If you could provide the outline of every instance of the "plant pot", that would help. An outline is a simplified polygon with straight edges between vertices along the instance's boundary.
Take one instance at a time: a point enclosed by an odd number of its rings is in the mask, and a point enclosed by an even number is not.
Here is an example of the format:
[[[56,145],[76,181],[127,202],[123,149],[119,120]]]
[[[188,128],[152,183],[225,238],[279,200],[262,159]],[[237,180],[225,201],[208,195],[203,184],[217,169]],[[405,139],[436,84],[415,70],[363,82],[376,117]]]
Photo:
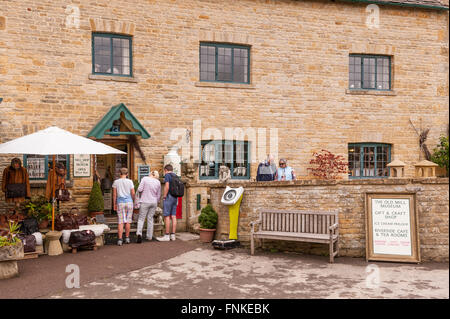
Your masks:
[[[39,224],[39,229],[44,229],[48,228],[49,222],[49,220],[42,220]]]
[[[212,242],[214,238],[214,236],[216,229],[204,229],[200,228],[199,231],[200,237],[200,241],[206,243]]]
[[[89,216],[92,218],[97,216],[98,215],[103,215],[104,213],[103,211],[99,212],[101,211],[97,212],[89,212]]]
[[[22,242],[18,243],[18,244],[10,246],[6,246],[0,247],[0,262],[5,261],[13,261],[24,257],[24,249],[23,244]]]

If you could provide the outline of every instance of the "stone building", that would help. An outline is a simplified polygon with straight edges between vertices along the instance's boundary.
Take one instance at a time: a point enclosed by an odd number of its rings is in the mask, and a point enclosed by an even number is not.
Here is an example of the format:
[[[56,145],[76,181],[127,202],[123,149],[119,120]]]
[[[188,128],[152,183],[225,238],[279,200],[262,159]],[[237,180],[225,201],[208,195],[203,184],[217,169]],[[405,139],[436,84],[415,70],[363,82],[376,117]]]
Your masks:
[[[430,129],[426,143],[431,150],[448,128],[449,25],[448,0],[336,1],[316,0],[162,1],[133,1],[101,0],[93,2],[76,0],[16,1],[0,0],[0,143],[53,125],[116,147],[129,152],[126,157],[91,157],[91,176],[74,177],[74,158],[70,155],[59,158],[69,166],[70,186],[81,210],[85,212],[95,166],[102,178],[108,169],[113,177],[120,166],[128,166],[132,179],[138,179],[140,164],[162,172],[165,155],[177,153],[185,163],[179,167],[189,186],[183,205],[184,217],[180,227],[191,227],[198,213],[197,206],[205,205],[210,195],[209,185],[217,183],[220,164],[230,167],[233,180],[244,185],[255,180],[258,163],[270,152],[277,158],[287,158],[300,180],[312,178],[308,169],[313,152],[325,149],[343,157],[350,162],[350,172],[343,180],[382,180],[389,177],[386,165],[395,159],[405,162],[405,178],[414,178],[414,164],[424,159],[418,136],[423,130]],[[30,155],[22,158],[33,170],[33,193],[42,193],[46,178],[48,159]],[[12,156],[0,156],[0,170],[4,169]],[[0,208],[4,212],[8,208],[2,201]]]

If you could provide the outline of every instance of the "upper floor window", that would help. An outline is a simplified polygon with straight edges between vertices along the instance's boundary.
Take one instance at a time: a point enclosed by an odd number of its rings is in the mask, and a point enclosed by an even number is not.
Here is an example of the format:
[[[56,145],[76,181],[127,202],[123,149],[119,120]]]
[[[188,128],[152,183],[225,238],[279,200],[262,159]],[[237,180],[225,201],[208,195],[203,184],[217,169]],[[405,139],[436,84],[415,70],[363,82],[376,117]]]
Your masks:
[[[47,180],[49,171],[53,166],[52,156],[38,155],[24,155],[24,165],[27,169],[30,180]],[[56,163],[61,163],[65,166],[67,173],[66,180],[70,180],[70,168],[69,170],[70,159],[69,155],[55,155]]]
[[[391,58],[388,56],[383,56],[361,55],[352,54],[349,58],[349,89],[361,89],[384,90],[391,90]]]
[[[200,46],[200,81],[232,82],[233,83],[250,83],[250,47],[245,46],[225,44],[201,43]]]
[[[387,144],[367,143],[357,143],[355,144],[348,144],[348,151],[349,173],[349,178],[381,178],[389,176],[389,171],[387,165],[391,160],[391,145]]]
[[[201,141],[201,163],[199,169],[200,179],[218,179],[220,166],[227,166],[230,170],[232,180],[233,179],[250,179],[249,142],[243,141],[215,140],[217,141]]]
[[[93,33],[92,40],[92,70],[93,74],[127,76],[132,76],[132,40],[130,36],[126,36],[113,34],[103,34]]]

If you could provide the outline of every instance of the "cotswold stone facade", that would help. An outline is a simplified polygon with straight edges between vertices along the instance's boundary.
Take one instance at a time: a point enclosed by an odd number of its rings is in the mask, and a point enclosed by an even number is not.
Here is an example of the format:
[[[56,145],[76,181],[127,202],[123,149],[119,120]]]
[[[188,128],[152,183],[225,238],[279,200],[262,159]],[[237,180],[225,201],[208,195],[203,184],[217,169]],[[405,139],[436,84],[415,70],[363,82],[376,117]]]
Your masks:
[[[369,2],[323,1],[258,1],[254,0],[224,1],[120,1],[116,0],[84,1],[55,0],[39,1],[0,1],[0,99],[0,143],[55,125],[85,137],[113,106],[123,103],[152,136],[148,139],[137,138],[148,165],[162,172],[163,158],[177,141],[170,138],[174,129],[188,129],[192,136],[198,129],[204,141],[213,138],[205,129],[214,128],[224,137],[226,127],[265,130],[265,134],[243,137],[251,143],[251,180],[255,179],[258,161],[269,152],[271,128],[277,133],[276,156],[288,159],[300,179],[310,179],[308,170],[313,151],[325,149],[348,158],[348,146],[352,143],[381,143],[391,145],[391,157],[406,162],[406,177],[414,177],[414,164],[423,158],[420,151],[417,130],[431,128],[426,143],[431,150],[438,142],[439,136],[446,133],[449,113],[448,86],[448,2],[432,1],[430,8],[414,7],[378,4],[380,18],[373,20],[374,11],[368,10]],[[243,84],[200,81],[199,50],[200,43],[224,43],[250,47],[249,84]],[[130,36],[132,40],[132,77],[93,75],[92,38],[95,32]],[[351,54],[389,56],[391,63],[391,91],[349,90],[349,58]],[[72,191],[81,210],[86,212],[87,200],[92,182],[92,177],[71,178]],[[208,186],[187,192],[184,204],[185,218],[195,216],[196,195],[201,193],[202,207],[206,204],[209,192]],[[144,161],[136,150],[128,161],[136,180],[137,166]],[[12,156],[0,156],[0,171],[8,164]],[[198,166],[194,166],[192,186],[199,182]],[[34,182],[33,193],[42,192],[43,182]],[[193,124],[201,120],[201,129]],[[0,210],[6,209],[2,201]]]

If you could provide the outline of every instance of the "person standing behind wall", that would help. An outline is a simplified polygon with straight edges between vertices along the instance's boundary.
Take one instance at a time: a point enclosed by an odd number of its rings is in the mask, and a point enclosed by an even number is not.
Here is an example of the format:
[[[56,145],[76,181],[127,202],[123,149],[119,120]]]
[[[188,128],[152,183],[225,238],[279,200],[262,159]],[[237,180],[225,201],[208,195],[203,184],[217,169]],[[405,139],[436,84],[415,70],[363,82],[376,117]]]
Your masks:
[[[295,180],[295,173],[291,166],[287,166],[287,160],[285,159],[280,159],[279,162],[279,166],[280,166],[277,170],[276,177],[274,178],[278,181],[288,181]]]
[[[153,219],[155,212],[157,206],[160,200],[161,196],[161,184],[159,180],[159,174],[157,171],[153,171],[150,176],[144,177],[141,181],[137,191],[141,194],[139,198],[140,207],[139,208],[139,218],[137,226],[137,243],[142,243],[142,231],[145,220],[147,217],[147,226],[146,239],[151,241],[153,236]]]
[[[117,243],[120,247],[123,243],[122,237],[123,233],[123,225],[125,222],[125,243],[128,244],[130,243],[129,233],[130,235],[130,225],[132,222],[134,197],[135,197],[134,185],[132,181],[127,178],[128,172],[128,168],[120,168],[120,178],[114,181],[112,186],[113,190],[113,197],[114,209],[117,213],[118,219],[118,241]]]
[[[169,164],[164,167],[165,180],[164,178],[165,186],[164,184],[163,203],[163,212],[165,227],[165,235],[160,237],[155,238],[159,241],[168,241],[176,239],[175,232],[176,234],[176,211],[178,202],[178,198],[173,196],[169,192],[170,184],[173,179],[173,166]],[[172,231],[170,234],[170,221],[172,221]]]

